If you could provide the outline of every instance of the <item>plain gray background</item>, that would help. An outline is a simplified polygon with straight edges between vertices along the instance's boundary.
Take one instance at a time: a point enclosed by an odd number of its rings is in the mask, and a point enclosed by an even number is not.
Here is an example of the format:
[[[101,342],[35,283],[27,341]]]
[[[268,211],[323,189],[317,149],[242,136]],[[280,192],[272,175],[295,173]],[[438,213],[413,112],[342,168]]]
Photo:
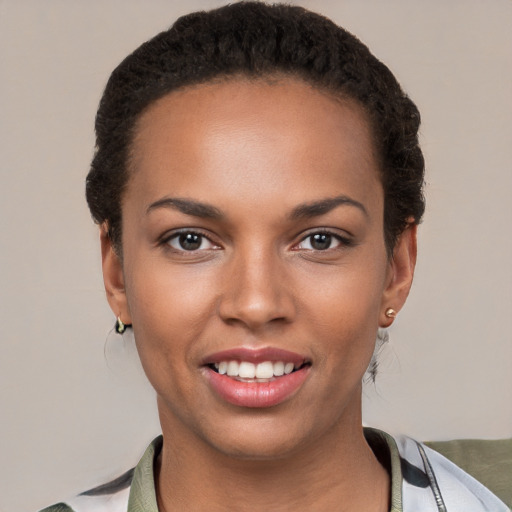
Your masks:
[[[109,335],[114,319],[103,296],[97,228],[92,224],[84,201],[84,181],[93,149],[93,123],[97,102],[110,72],[125,55],[187,11],[223,4],[215,1],[113,0],[99,1],[33,0],[0,0],[0,145],[1,341],[0,372],[0,511],[29,512],[114,477],[134,465],[159,428],[153,394],[138,364],[131,340]],[[395,433],[402,432],[423,440],[468,437],[498,438],[512,436],[512,171],[512,3],[508,0],[430,0],[346,0],[297,2],[329,16],[361,38],[390,67],[423,113],[422,142],[427,162],[427,214],[420,230],[420,251],[415,283],[409,301],[391,330],[391,343],[383,354],[377,385],[365,388],[365,422]]]

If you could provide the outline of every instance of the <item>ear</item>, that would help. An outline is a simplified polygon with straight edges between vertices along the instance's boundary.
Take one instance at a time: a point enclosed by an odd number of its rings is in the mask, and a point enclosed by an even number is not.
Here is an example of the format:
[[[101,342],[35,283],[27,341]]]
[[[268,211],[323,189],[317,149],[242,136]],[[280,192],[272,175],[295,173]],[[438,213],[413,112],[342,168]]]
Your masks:
[[[387,327],[392,324],[394,317],[400,310],[403,306],[407,298],[412,284],[417,255],[417,225],[411,222],[399,237],[394,248],[392,257],[389,262],[387,280],[387,284],[383,294],[379,319],[379,327]],[[390,307],[395,313],[389,311]]]
[[[132,324],[126,296],[123,269],[121,260],[113,246],[110,238],[108,234],[108,227],[104,223],[100,228],[100,235],[102,262],[103,278],[108,302],[115,316],[120,318],[124,324]]]

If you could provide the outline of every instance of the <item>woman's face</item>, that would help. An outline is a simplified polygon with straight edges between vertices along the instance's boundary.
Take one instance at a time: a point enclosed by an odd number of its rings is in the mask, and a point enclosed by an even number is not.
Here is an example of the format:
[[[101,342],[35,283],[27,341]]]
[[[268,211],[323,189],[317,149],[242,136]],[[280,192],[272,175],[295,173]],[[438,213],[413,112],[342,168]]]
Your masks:
[[[398,243],[393,260],[387,258],[383,232],[384,198],[368,123],[362,109],[351,101],[340,101],[297,80],[285,79],[273,82],[236,80],[192,87],[172,93],[152,105],[140,118],[133,147],[132,173],[123,200],[123,263],[119,262],[106,237],[102,237],[105,280],[109,300],[115,314],[133,325],[137,347],[146,373],[157,393],[163,432],[183,441],[210,447],[225,454],[257,458],[280,457],[360,425],[361,380],[373,352],[377,328],[390,322],[383,313],[389,307],[399,310],[408,292],[414,264],[414,228],[408,229]]]

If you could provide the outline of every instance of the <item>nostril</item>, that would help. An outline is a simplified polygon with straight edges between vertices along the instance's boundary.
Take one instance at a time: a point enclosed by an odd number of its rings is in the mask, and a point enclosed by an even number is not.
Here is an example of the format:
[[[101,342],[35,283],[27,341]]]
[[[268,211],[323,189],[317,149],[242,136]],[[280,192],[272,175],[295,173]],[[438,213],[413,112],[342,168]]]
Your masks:
[[[250,328],[257,328],[269,324],[276,324],[289,322],[291,318],[291,312],[284,311],[282,306],[276,301],[269,302],[264,303],[260,302],[256,304],[239,303],[223,304],[220,309],[220,316],[225,322],[231,325],[235,325],[241,323]]]
[[[261,247],[253,248],[250,252],[237,255],[230,277],[224,281],[219,299],[219,315],[224,322],[232,325],[243,324],[250,329],[257,329],[269,324],[285,323],[291,321],[295,313],[294,303],[289,284],[286,278],[286,271],[282,268],[283,262],[275,259],[270,253],[265,256],[261,256]],[[260,255],[255,258],[255,253]]]

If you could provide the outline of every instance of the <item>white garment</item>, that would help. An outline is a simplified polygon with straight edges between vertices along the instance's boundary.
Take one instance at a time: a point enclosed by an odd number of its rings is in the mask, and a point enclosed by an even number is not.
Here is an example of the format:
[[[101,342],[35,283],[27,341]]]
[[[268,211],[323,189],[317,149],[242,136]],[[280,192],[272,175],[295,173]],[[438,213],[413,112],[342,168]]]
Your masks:
[[[365,428],[365,436],[375,452],[385,450],[391,467],[392,512],[510,512],[509,508],[489,490],[468,474],[440,454],[408,437],[394,437],[375,429]],[[134,472],[129,472],[116,480],[40,512],[158,512],[155,493],[153,469],[155,460],[161,449],[162,439],[160,435],[149,446]]]

